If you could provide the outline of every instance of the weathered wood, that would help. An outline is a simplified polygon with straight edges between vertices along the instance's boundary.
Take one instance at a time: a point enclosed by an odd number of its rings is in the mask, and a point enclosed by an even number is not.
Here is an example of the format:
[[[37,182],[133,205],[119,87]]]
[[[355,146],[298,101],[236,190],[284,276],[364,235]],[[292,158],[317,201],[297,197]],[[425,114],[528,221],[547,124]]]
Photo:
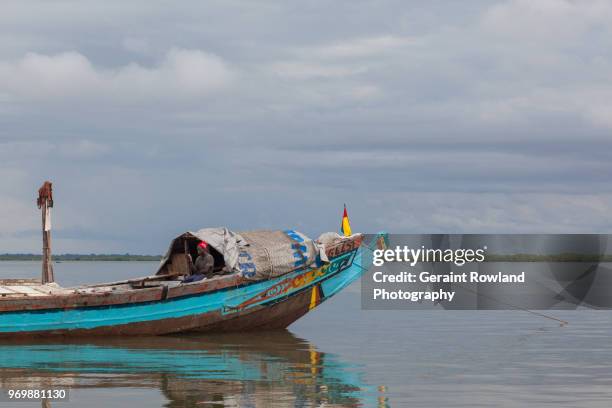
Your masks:
[[[42,272],[42,283],[49,283],[54,282],[54,275],[51,256],[51,231],[45,231],[45,226],[47,221],[46,218],[47,213],[45,204],[43,211],[43,222],[42,220],[43,228],[43,249]]]
[[[42,282],[38,279],[0,279],[0,285],[22,285],[27,284],[38,285]]]
[[[191,274],[190,261],[188,257],[188,254],[180,253],[172,254],[170,262],[168,266],[168,270],[169,274],[174,275],[187,275]]]
[[[53,206],[52,183],[46,180],[39,190],[39,195],[37,200],[37,204],[42,213],[42,235],[43,239],[42,262],[42,283],[49,283],[54,281],[53,267],[51,261],[51,229],[50,210]]]
[[[65,289],[66,293],[57,296],[40,298],[30,296],[26,299],[8,299],[0,298],[0,312],[11,311],[58,309],[70,309],[82,307],[107,306],[157,301],[161,298],[162,286],[148,287],[144,285],[140,288],[133,288],[132,282],[160,282],[156,280],[148,280],[144,278],[131,281],[124,281],[120,284],[98,285],[85,286],[69,289]],[[237,287],[254,283],[235,275],[228,275],[168,288],[167,298],[176,298],[224,289]]]

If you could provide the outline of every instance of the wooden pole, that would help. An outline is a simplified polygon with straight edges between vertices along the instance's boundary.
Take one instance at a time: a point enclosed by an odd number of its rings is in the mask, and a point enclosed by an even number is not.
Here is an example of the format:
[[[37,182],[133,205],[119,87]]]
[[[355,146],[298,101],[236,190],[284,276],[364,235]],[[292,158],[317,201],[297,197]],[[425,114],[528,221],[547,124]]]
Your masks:
[[[43,238],[42,261],[42,278],[41,280],[43,284],[54,282],[54,276],[51,255],[51,209],[53,206],[52,187],[52,183],[47,180],[39,190],[39,195],[37,203],[42,213],[42,232]]]

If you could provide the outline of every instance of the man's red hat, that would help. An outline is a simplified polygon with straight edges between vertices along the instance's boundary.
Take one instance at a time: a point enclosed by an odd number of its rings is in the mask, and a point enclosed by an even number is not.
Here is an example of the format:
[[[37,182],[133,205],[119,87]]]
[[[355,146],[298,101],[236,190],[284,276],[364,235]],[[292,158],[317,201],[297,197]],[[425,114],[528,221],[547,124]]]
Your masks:
[[[198,245],[199,248],[206,249],[208,248],[208,243],[204,241],[201,241]]]

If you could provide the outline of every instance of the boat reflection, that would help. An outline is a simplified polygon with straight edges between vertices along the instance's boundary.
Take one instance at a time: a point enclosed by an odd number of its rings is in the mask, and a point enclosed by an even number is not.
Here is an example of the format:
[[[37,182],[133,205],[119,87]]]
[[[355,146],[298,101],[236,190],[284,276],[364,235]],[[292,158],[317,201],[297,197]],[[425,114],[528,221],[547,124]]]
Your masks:
[[[203,407],[245,406],[252,407],[299,406],[371,406],[376,397],[369,392],[370,388],[363,383],[361,367],[344,363],[335,355],[319,352],[312,344],[285,331],[274,332],[172,337],[114,338],[28,343],[0,343],[0,387],[5,389],[110,388],[120,387],[157,388],[165,395],[167,407]]]

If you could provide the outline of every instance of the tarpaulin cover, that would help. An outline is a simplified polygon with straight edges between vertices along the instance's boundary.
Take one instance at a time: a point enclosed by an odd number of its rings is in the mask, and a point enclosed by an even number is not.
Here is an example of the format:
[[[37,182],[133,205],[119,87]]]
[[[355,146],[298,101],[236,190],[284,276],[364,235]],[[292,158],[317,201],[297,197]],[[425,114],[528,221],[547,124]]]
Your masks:
[[[266,230],[243,232],[233,232],[226,228],[207,228],[194,232],[188,232],[176,238],[172,242],[168,251],[162,260],[158,272],[159,274],[171,257],[176,239],[187,237],[193,237],[206,242],[223,256],[227,270],[240,274],[246,278],[254,280],[261,280],[279,276],[310,265],[315,262],[319,253],[319,249],[312,240],[305,235],[295,230],[275,231]]]
[[[241,232],[240,234],[248,245],[241,247],[239,262],[239,268],[244,277],[255,280],[260,280],[280,276],[300,268],[308,266],[315,262],[318,254],[318,250],[313,241],[302,233],[294,230],[287,230],[283,231],[263,231]]]

